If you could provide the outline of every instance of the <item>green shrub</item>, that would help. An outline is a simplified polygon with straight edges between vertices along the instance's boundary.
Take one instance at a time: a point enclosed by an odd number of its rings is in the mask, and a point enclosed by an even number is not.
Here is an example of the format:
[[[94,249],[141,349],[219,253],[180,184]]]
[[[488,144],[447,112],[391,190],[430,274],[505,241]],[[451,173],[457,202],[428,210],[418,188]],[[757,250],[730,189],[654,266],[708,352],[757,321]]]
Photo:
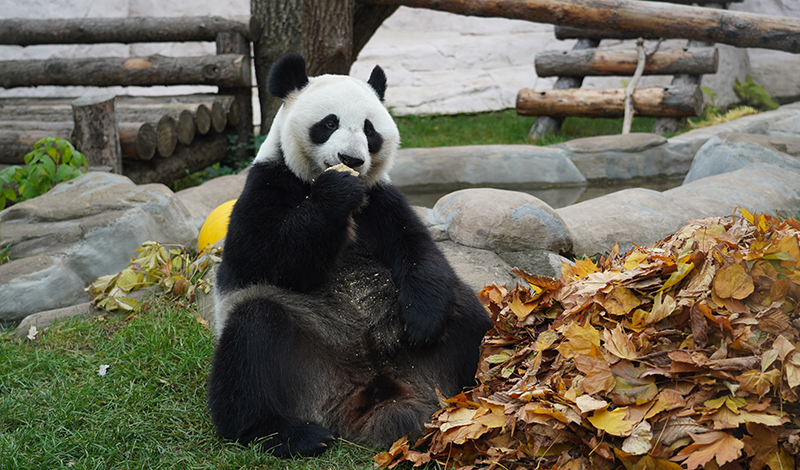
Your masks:
[[[744,82],[740,82],[737,77],[732,87],[734,92],[744,105],[750,106],[759,110],[772,110],[778,108],[779,105],[772,99],[763,86],[756,84],[751,76],[747,75]]]
[[[0,193],[0,211],[6,206],[7,201],[16,202],[34,198],[45,193],[58,183],[75,178],[88,170],[88,164],[83,154],[77,151],[69,141],[56,137],[47,137],[34,144],[33,150],[24,157],[26,167],[12,166],[0,171],[0,183],[3,187]]]

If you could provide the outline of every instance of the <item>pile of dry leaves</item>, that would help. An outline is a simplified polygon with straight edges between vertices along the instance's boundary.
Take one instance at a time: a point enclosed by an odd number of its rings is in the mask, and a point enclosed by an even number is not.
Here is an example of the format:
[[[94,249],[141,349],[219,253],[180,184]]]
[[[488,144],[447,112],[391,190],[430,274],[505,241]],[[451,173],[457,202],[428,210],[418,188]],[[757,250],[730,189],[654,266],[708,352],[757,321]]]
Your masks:
[[[446,401],[428,425],[428,432],[415,444],[400,439],[389,451],[375,456],[376,464],[392,468],[402,461],[421,465],[430,461],[461,468],[625,469],[794,469],[800,448],[799,396],[800,377],[800,222],[794,219],[786,221],[741,210],[742,217],[698,220],[653,246],[622,255],[616,250],[596,264],[587,259],[563,267],[561,279],[547,278],[516,271],[531,287],[486,287],[479,293],[496,326],[485,337],[476,388]]]

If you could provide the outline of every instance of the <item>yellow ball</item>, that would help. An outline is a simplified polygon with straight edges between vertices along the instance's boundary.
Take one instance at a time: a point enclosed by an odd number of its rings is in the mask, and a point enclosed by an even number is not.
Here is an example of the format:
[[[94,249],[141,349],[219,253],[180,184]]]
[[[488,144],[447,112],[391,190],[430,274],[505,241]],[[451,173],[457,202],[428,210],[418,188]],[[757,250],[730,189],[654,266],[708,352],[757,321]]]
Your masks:
[[[209,245],[213,245],[226,236],[230,214],[235,203],[236,199],[224,203],[213,210],[208,216],[204,222],[199,233],[198,242],[198,251],[200,251]]]

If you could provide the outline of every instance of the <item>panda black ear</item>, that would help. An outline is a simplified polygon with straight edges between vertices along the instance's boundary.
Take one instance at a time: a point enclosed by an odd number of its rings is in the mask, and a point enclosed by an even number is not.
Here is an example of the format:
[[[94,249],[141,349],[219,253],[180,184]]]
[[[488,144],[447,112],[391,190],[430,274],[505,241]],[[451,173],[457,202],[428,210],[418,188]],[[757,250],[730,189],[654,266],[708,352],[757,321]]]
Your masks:
[[[387,79],[385,73],[381,67],[376,65],[372,71],[367,83],[374,89],[378,96],[381,102],[383,102],[387,85]]]
[[[287,54],[274,63],[270,71],[268,79],[267,87],[270,93],[277,98],[284,99],[293,91],[302,89],[309,82],[305,67],[305,62],[302,56],[298,54]]]

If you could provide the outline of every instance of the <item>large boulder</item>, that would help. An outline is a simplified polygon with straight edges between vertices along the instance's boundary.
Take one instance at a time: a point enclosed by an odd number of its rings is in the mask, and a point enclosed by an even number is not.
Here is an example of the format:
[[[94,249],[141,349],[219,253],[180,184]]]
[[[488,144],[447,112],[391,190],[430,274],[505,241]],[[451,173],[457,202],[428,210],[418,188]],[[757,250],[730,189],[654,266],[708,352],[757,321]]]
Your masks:
[[[124,176],[107,173],[88,173],[74,180],[60,184],[44,195],[15,205],[0,212],[0,245],[11,243],[11,262],[0,266],[0,321],[15,321],[35,312],[75,305],[89,299],[83,289],[100,276],[115,273],[125,268],[134,252],[144,242],[150,240],[192,247],[196,242],[198,231],[182,204],[166,186],[159,184],[136,185]]]

